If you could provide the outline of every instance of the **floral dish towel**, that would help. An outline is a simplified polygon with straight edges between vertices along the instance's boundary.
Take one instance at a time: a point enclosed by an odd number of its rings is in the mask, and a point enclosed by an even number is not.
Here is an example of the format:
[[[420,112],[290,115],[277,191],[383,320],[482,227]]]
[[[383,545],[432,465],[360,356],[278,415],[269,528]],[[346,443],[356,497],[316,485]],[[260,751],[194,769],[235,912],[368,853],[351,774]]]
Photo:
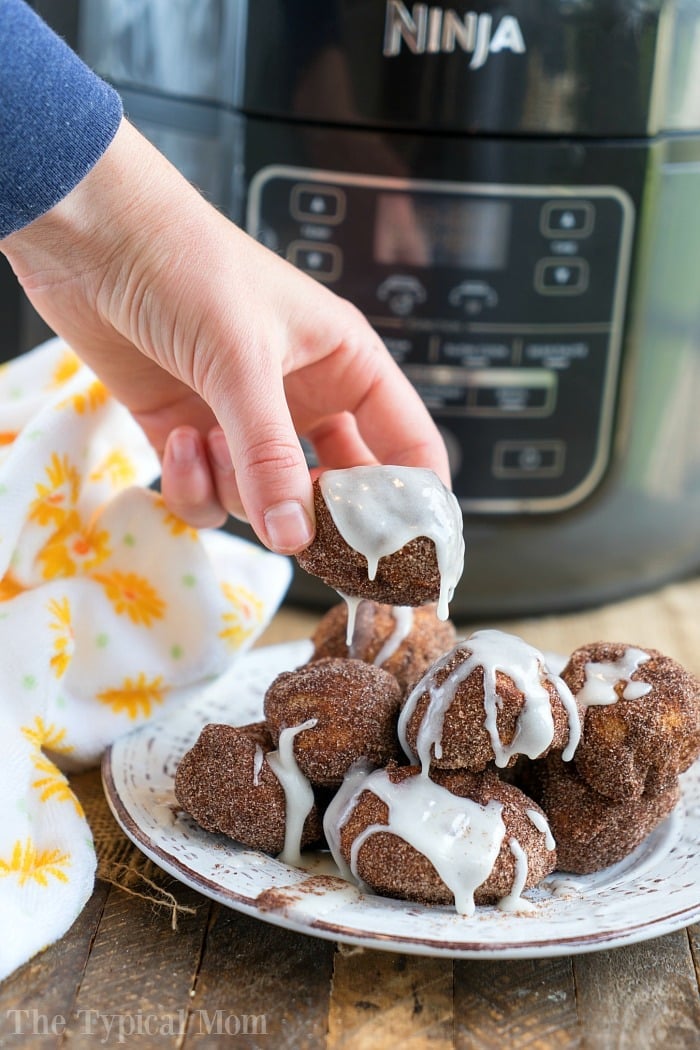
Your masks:
[[[0,368],[0,848],[0,979],[70,928],[92,891],[96,862],[91,833],[64,773],[96,764],[108,743],[173,704],[194,686],[222,673],[262,630],[286,593],[291,573],[290,561],[223,532],[193,530],[168,511],[159,495],[147,487],[159,474],[158,459],[131,416],[62,341],[55,338]]]

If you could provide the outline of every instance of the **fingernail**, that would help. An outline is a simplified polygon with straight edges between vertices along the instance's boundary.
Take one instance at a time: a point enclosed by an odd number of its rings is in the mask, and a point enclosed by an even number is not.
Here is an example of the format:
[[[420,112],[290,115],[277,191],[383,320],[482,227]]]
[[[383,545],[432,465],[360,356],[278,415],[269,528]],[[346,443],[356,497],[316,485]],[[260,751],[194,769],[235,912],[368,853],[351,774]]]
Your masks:
[[[233,470],[233,465],[227,441],[223,431],[219,429],[215,429],[210,432],[208,436],[208,442],[212,457],[216,466],[219,470],[229,472]]]
[[[269,508],[264,515],[264,523],[270,545],[276,550],[282,553],[293,553],[302,549],[311,541],[313,534],[312,524],[306,511],[300,502],[293,500],[287,500],[279,503]]]
[[[197,458],[198,453],[196,440],[193,434],[186,430],[172,432],[170,437],[169,444],[170,453],[175,463],[184,466],[191,466]]]

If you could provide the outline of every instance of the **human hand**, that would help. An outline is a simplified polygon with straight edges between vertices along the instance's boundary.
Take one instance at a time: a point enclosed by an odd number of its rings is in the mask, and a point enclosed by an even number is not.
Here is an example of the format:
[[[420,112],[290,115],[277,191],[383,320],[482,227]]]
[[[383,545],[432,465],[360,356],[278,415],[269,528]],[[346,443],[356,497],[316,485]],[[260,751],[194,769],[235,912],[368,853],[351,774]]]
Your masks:
[[[227,513],[247,518],[264,544],[284,554],[301,550],[313,537],[312,483],[297,435],[305,436],[313,444],[321,467],[342,467],[377,462],[430,467],[449,485],[445,448],[425,406],[364,318],[352,306],[256,242],[219,213],[125,120],[109,148],[91,172],[55,208],[0,243],[31,302],[52,328],[63,337],[133,414],[162,458],[162,493],[169,507],[194,526],[221,525]]]

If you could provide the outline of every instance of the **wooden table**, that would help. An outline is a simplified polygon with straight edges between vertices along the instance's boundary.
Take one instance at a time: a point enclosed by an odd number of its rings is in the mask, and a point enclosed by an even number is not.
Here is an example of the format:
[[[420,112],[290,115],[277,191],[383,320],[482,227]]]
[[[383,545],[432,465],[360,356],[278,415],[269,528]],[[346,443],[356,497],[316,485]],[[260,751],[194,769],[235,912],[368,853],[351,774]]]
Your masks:
[[[91,900],[68,934],[0,984],[0,1046],[29,1048],[117,1046],[167,1048],[246,1047],[392,1050],[399,1047],[469,1050],[688,1050],[700,1047],[700,925],[641,944],[572,957],[510,961],[452,961],[348,947],[290,932],[219,906],[160,872],[123,837],[107,812],[97,771],[72,777],[95,834],[101,870]],[[495,625],[513,630],[541,648],[565,652],[581,644],[602,638],[658,647],[700,674],[700,579],[588,613]],[[308,636],[318,616],[283,608],[259,643],[264,644]]]

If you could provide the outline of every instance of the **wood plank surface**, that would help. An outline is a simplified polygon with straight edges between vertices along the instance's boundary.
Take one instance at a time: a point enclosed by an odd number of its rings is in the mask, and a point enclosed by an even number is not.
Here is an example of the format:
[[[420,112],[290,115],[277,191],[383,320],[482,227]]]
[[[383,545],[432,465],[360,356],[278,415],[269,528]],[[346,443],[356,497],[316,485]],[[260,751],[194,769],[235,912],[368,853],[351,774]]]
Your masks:
[[[208,932],[193,997],[185,1047],[206,1050],[227,1045],[222,1035],[231,1036],[231,1045],[242,1048],[289,1048],[293,1050],[322,1050],[325,1044],[333,961],[335,945],[268,924],[246,915],[216,905]]]
[[[110,1047],[145,1041],[166,1050],[180,1046],[186,1028],[191,992],[200,961],[210,907],[209,901],[179,884],[177,890],[179,902],[194,909],[193,914],[180,913],[176,930],[172,929],[171,912],[118,887],[110,887],[106,903],[62,1046],[77,1050],[99,1046]],[[160,884],[169,885],[174,881],[162,874]]]
[[[88,903],[64,937],[28,962],[0,984],[0,1047],[32,1047],[32,1040],[44,1050],[53,1050],[61,1045],[64,1032],[74,1014],[76,999],[89,958],[92,946],[109,892],[109,887],[103,883],[98,883]]]
[[[347,948],[336,953],[328,1025],[327,1050],[395,1050],[399,1047],[424,1047],[428,1050],[450,1050],[453,1046],[453,965],[451,960],[413,956],[362,949]]]
[[[546,959],[497,961],[464,960],[455,963],[454,997],[456,1050],[543,1050],[575,1050],[583,1045],[576,1005],[576,995],[571,958]]]
[[[700,1005],[697,976],[686,931],[682,930],[665,937],[601,953],[581,956],[575,960],[575,977],[579,1015],[587,1036],[584,1046],[588,1050],[697,1050],[700,1045]]]

